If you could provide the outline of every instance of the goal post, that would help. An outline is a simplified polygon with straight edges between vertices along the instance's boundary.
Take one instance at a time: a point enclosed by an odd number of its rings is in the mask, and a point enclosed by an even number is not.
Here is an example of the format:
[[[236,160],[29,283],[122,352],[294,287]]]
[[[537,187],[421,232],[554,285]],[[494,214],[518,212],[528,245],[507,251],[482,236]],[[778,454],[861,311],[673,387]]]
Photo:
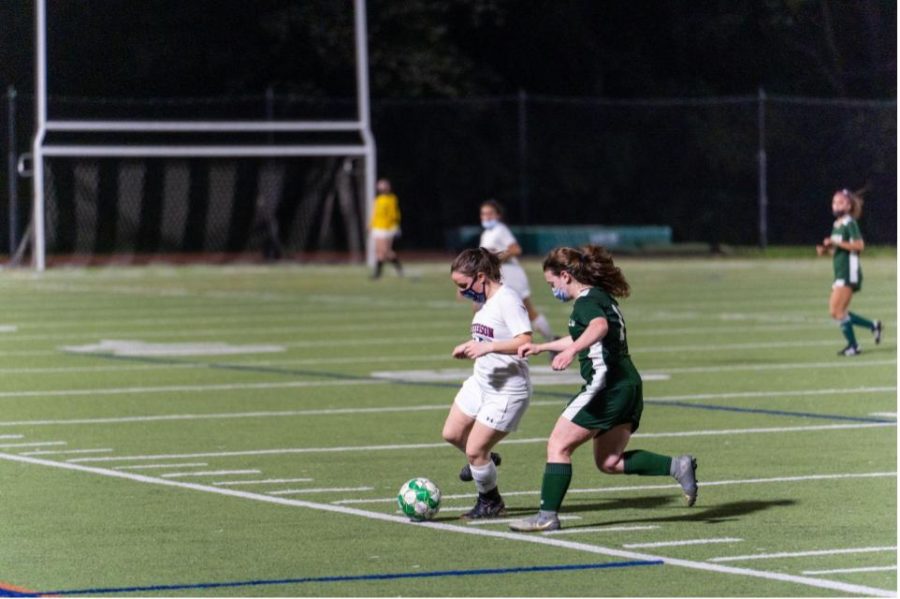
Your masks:
[[[237,158],[332,157],[361,158],[364,164],[363,192],[364,220],[369,223],[375,191],[376,167],[376,145],[371,129],[367,37],[366,0],[353,0],[356,92],[356,118],[352,120],[208,120],[79,120],[75,119],[55,120],[48,117],[47,36],[47,0],[35,0],[36,45],[35,50],[36,70],[36,128],[32,146],[34,165],[32,220],[32,264],[36,271],[46,270],[46,157],[92,158]],[[48,135],[55,133],[119,133],[123,135],[152,133],[241,135],[251,133],[356,133],[359,142],[339,144],[284,142],[227,144],[219,143],[147,143],[133,144],[48,142]],[[370,238],[361,239],[367,263],[374,264],[374,251]]]

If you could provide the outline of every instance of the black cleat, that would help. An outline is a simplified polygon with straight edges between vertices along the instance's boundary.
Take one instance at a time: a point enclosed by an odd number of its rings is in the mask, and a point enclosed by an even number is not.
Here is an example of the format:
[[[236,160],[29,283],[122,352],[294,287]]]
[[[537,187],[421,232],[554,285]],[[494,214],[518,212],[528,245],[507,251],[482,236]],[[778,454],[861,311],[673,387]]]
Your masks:
[[[876,345],[881,343],[883,328],[883,323],[879,320],[875,320],[873,324],[872,332],[874,337],[874,342]]]
[[[470,465],[467,463],[461,470],[459,474],[459,479],[464,482],[468,482],[473,480]],[[491,452],[490,456],[491,460],[496,466],[500,466],[502,460],[501,455],[497,453]]]
[[[470,520],[494,518],[502,516],[506,514],[505,505],[501,496],[497,493],[495,488],[494,492],[497,498],[490,498],[479,493],[475,506],[469,511],[460,516],[461,519]]]

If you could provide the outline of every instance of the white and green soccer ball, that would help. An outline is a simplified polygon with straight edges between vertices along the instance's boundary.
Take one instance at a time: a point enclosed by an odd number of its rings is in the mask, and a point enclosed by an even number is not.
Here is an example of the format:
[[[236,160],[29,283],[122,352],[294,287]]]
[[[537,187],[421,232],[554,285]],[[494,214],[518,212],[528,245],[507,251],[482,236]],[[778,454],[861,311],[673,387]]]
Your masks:
[[[429,520],[439,512],[441,497],[441,490],[431,481],[421,476],[407,481],[399,490],[397,499],[400,510],[411,519],[417,521]]]

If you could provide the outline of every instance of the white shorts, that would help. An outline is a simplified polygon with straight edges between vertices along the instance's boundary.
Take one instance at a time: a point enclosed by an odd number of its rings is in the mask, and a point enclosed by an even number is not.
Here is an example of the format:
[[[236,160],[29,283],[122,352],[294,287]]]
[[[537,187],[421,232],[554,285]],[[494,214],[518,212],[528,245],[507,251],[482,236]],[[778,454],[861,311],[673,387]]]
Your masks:
[[[528,280],[525,271],[521,266],[514,264],[502,264],[501,269],[502,283],[517,292],[522,299],[527,299],[531,296]]]
[[[372,237],[375,239],[392,239],[399,234],[399,228],[385,229],[380,229],[372,228]]]
[[[455,398],[454,402],[462,412],[492,429],[505,432],[514,432],[517,428],[520,421],[530,402],[530,391],[522,393],[500,393],[484,390],[473,375],[464,382]]]

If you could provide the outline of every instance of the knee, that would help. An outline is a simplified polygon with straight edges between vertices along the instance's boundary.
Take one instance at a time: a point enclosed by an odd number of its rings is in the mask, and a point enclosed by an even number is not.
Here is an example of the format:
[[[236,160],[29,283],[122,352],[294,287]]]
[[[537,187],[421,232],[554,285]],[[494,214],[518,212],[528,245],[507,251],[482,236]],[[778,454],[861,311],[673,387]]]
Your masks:
[[[472,447],[466,446],[465,452],[467,459],[470,464],[483,464],[490,461],[488,449],[480,447]]]
[[[846,314],[836,308],[830,308],[830,315],[832,319],[839,321],[843,320],[846,316]]]
[[[547,461],[550,462],[570,461],[574,448],[567,444],[551,437],[552,438],[548,441],[547,452]]]
[[[442,436],[445,442],[458,447],[465,442],[465,438],[463,432],[454,427],[446,425],[445,426],[442,432]]]
[[[595,461],[597,468],[602,472],[608,474],[614,474],[618,473],[618,465],[622,457],[618,455],[608,455],[606,456],[601,456],[596,458]]]

